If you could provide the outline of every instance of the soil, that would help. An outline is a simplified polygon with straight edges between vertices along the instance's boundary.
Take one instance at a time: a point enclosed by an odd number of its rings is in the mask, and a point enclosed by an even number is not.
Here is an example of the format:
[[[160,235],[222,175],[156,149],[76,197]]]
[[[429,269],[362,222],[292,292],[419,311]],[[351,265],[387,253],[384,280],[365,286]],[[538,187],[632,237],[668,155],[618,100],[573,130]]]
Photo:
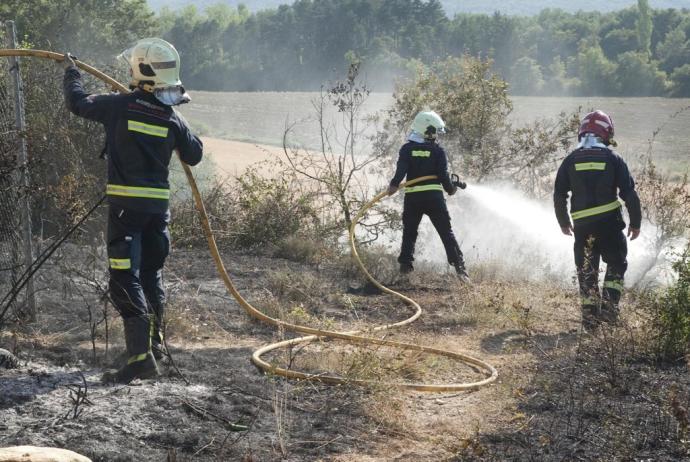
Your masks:
[[[103,331],[98,334],[95,364],[88,332],[84,325],[84,307],[74,304],[61,310],[58,320],[48,312],[52,303],[46,296],[37,325],[14,327],[15,336],[4,335],[2,343],[20,357],[19,369],[0,371],[0,447],[26,444],[67,448],[97,460],[164,460],[174,453],[177,460],[303,460],[434,460],[448,454],[441,446],[432,443],[438,427],[477,429],[496,420],[491,399],[499,385],[468,393],[439,396],[377,389],[292,382],[260,373],[249,360],[253,350],[280,337],[273,329],[250,319],[224,291],[204,250],[176,251],[167,265],[170,300],[170,344],[172,357],[182,376],[168,363],[162,365],[161,379],[138,381],[129,386],[103,386],[98,382],[104,365],[121,349],[120,324],[111,313],[110,335],[116,343],[105,358]],[[409,310],[385,296],[347,295],[358,313],[328,306],[333,294],[310,294],[317,307],[311,310],[314,317],[334,319],[339,326],[364,325],[408,316]],[[292,262],[257,256],[225,255],[234,280],[242,292],[259,305],[267,286],[279,293],[270,277],[272,271],[309,272],[314,270]],[[398,334],[401,338],[443,335],[435,340],[449,348],[481,351],[482,336],[474,328],[455,325],[450,312],[432,311],[411,332]],[[453,298],[453,290],[439,285],[435,288],[424,287],[417,295],[424,301]],[[345,295],[349,282],[329,279],[321,289]],[[316,356],[325,345],[336,350],[353,347],[331,343],[310,348]],[[247,432],[232,432],[230,422],[250,426]],[[491,355],[491,361],[505,372],[502,355]],[[480,374],[466,371],[464,375],[478,378]],[[280,362],[285,354],[279,353],[273,359]],[[86,398],[78,405],[80,391]]]
[[[254,349],[290,335],[250,319],[226,293],[204,249],[177,249],[169,259],[166,276],[169,295],[168,340],[174,366],[169,359],[161,365],[162,377],[121,386],[103,386],[98,380],[104,368],[122,348],[121,325],[110,308],[107,353],[104,324],[97,325],[94,350],[89,329],[88,306],[97,314],[98,297],[76,295],[89,278],[72,276],[73,287],[57,277],[45,285],[37,323],[9,325],[0,335],[0,347],[13,351],[20,359],[19,369],[0,370],[0,446],[29,445],[69,448],[96,461],[339,461],[567,460],[575,437],[567,432],[548,434],[545,429],[574,416],[567,397],[576,386],[581,391],[606,381],[603,343],[578,331],[579,318],[576,300],[571,289],[535,283],[478,280],[469,288],[447,273],[419,271],[408,281],[392,281],[397,288],[419,301],[426,311],[415,324],[387,337],[468,352],[492,363],[499,371],[499,381],[473,392],[430,394],[402,391],[386,385],[387,380],[443,382],[480,379],[481,372],[434,358],[326,342],[270,356],[273,362],[312,372],[358,373],[381,381],[381,386],[362,387],[291,381],[261,373],[249,361]],[[389,322],[409,316],[409,309],[385,295],[352,294],[352,289],[362,282],[349,279],[336,266],[326,264],[319,268],[266,256],[224,252],[224,258],[237,287],[253,304],[307,321],[326,322],[337,328],[352,328]],[[612,406],[665,376],[664,388],[644,396],[659,410],[667,396],[663,391],[682,375],[680,369],[661,371],[650,365],[630,367],[626,361],[619,378],[632,384],[625,394],[609,392],[596,406]],[[590,433],[591,441],[579,442],[580,460],[595,460],[601,447]],[[651,454],[679,457],[681,444],[675,444]],[[671,410],[657,413],[670,429],[675,423]],[[650,409],[643,402],[631,408],[631,416],[640,416]],[[578,374],[580,365],[592,363],[585,379]],[[616,460],[615,444],[604,453]],[[247,431],[234,431],[233,424],[247,425]],[[650,455],[650,446],[644,446],[636,453]],[[642,373],[645,380],[627,380]],[[561,386],[566,379],[571,388]]]

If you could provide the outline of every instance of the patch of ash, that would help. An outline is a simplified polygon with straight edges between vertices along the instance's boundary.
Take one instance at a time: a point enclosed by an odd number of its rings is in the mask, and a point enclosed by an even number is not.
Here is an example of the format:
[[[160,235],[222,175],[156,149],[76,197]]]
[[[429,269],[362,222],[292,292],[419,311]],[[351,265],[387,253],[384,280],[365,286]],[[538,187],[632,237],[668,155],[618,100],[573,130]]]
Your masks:
[[[19,369],[2,373],[0,380],[0,447],[25,444],[68,448],[84,454],[96,460],[132,460],[132,452],[136,452],[138,446],[145,448],[148,455],[138,460],[151,460],[158,451],[162,457],[167,442],[171,447],[192,448],[198,444],[203,431],[198,420],[182,410],[185,402],[204,401],[214,394],[214,389],[202,384],[186,385],[182,382],[166,380],[154,381],[137,381],[129,386],[107,386],[100,383],[101,369],[81,370],[42,363],[30,363]],[[86,400],[79,404],[75,402],[77,389],[84,392]]]

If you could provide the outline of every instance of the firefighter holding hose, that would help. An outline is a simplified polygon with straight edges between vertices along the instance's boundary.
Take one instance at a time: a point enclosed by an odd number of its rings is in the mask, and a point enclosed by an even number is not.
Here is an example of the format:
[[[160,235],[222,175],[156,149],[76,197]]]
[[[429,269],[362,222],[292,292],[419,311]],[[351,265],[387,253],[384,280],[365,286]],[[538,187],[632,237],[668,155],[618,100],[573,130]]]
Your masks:
[[[428,175],[436,175],[437,179],[429,180],[404,188],[403,229],[401,252],[398,258],[401,273],[405,274],[413,271],[414,254],[419,225],[423,216],[428,215],[443,243],[449,264],[453,266],[459,278],[465,282],[469,282],[469,277],[466,271],[463,256],[451,227],[451,220],[446,204],[443,192],[454,195],[459,187],[452,181],[448,171],[448,160],[445,151],[437,142],[438,135],[445,132],[445,123],[439,115],[432,111],[422,111],[415,116],[408,140],[400,149],[395,173],[388,188],[389,196],[397,191],[402,180],[406,177],[408,181]]]
[[[619,303],[623,289],[624,277],[627,267],[627,239],[622,231],[626,226],[622,215],[619,197],[625,202],[630,220],[627,234],[632,241],[639,236],[641,223],[641,207],[633,179],[625,162],[611,147],[615,147],[613,120],[603,111],[596,111],[586,115],[581,122],[578,133],[579,146],[565,158],[557,172],[554,191],[554,204],[556,216],[564,235],[574,235],[574,254],[578,277],[582,311],[582,323],[585,330],[597,328],[601,322],[616,323],[619,315]],[[598,283],[600,260],[608,264],[601,294]],[[567,209],[567,199],[570,192],[570,216]]]
[[[201,162],[203,146],[199,138],[192,134],[186,122],[172,107],[190,101],[179,78],[180,68],[179,54],[171,44],[159,38],[147,38],[139,41],[120,56],[130,67],[132,93],[92,95],[85,92],[79,71],[69,53],[64,56],[64,92],[67,108],[76,115],[101,123],[105,127],[108,180],[106,191],[109,206],[107,232],[107,249],[109,261],[109,294],[123,321],[127,353],[127,360],[120,370],[105,372],[103,382],[128,383],[137,378],[151,378],[158,375],[156,359],[162,359],[162,323],[165,301],[162,271],[169,249],[169,165],[174,149],[178,150],[182,161],[193,166]]]

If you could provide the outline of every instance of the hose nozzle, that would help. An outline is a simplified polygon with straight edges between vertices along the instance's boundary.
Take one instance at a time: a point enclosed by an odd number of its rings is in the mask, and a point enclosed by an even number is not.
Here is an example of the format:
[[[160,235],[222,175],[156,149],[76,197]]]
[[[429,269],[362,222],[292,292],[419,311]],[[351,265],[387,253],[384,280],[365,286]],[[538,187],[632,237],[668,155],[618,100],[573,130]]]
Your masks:
[[[451,174],[451,180],[452,184],[461,189],[466,189],[467,185],[465,182],[460,181],[459,176],[456,174]]]

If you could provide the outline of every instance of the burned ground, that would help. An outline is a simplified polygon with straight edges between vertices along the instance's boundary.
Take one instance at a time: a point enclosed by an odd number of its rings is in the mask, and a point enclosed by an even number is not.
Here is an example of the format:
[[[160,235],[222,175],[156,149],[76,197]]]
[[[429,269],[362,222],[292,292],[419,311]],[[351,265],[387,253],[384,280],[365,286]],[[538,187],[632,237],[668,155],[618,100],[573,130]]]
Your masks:
[[[479,268],[474,286],[463,286],[450,275],[420,271],[409,281],[394,281],[394,286],[419,301],[426,313],[411,327],[390,333],[386,337],[467,352],[495,364],[500,374],[498,382],[474,392],[435,395],[402,391],[384,385],[389,380],[442,382],[476,380],[482,375],[474,369],[431,356],[323,342],[270,354],[273,363],[315,373],[336,372],[348,377],[373,379],[381,383],[367,388],[292,381],[260,373],[250,362],[251,353],[260,346],[292,335],[251,320],[227,294],[203,250],[175,250],[166,273],[170,299],[167,335],[175,367],[167,360],[160,381],[139,381],[129,386],[101,386],[98,381],[103,368],[122,348],[121,325],[109,307],[108,353],[105,349],[105,325],[96,325],[94,350],[89,319],[96,319],[103,308],[96,291],[83,297],[85,280],[71,285],[57,278],[44,296],[37,324],[15,324],[1,334],[0,345],[18,354],[20,368],[0,371],[0,446],[27,444],[69,448],[98,461],[233,460],[272,461],[571,460],[651,458],[677,460],[686,456],[685,436],[688,430],[685,365],[663,366],[651,361],[643,348],[644,332],[631,313],[623,327],[588,336],[578,332],[577,302],[572,288],[516,281],[483,280]],[[319,268],[266,256],[227,253],[223,256],[240,291],[253,303],[272,314],[300,323],[339,329],[361,328],[402,319],[412,314],[409,308],[385,295],[361,295],[350,271],[333,262]],[[235,423],[249,426],[247,432],[232,431]]]

